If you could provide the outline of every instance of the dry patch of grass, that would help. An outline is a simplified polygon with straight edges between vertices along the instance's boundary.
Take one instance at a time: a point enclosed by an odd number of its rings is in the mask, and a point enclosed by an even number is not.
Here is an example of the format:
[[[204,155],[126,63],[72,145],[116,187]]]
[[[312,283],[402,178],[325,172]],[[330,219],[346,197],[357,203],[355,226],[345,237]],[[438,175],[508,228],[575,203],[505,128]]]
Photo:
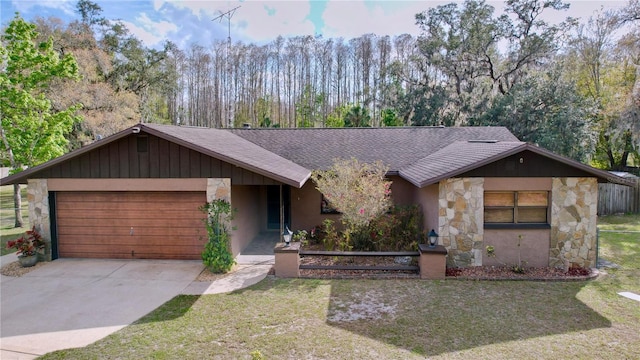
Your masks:
[[[611,255],[609,260],[623,265],[620,270],[611,270],[596,280],[576,282],[484,281],[360,280],[277,279],[270,277],[255,286],[228,294],[197,296],[178,296],[130,326],[85,348],[60,351],[45,355],[42,359],[97,359],[182,358],[251,359],[251,353],[258,351],[268,359],[352,359],[356,358],[395,359],[513,359],[597,358],[602,359],[640,358],[640,303],[617,295],[621,291],[640,292],[640,268],[636,260],[624,258],[626,253],[638,254],[640,242],[632,239],[603,239],[600,244],[601,252]]]
[[[250,353],[257,350],[269,359],[325,358],[330,359],[373,358],[399,359],[431,357],[436,358],[520,358],[637,358],[640,354],[640,312],[638,304],[620,297],[609,297],[608,291],[592,282],[567,283],[389,280],[286,280],[270,278],[250,288],[229,294],[177,297],[129,327],[85,348],[62,351],[46,355],[43,359],[114,358],[124,359],[145,358],[196,358],[250,359]]]

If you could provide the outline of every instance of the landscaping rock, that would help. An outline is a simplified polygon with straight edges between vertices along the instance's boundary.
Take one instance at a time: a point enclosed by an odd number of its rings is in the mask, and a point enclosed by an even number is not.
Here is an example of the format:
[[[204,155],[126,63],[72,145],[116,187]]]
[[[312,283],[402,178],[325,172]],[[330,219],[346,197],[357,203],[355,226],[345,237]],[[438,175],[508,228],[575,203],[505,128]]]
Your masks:
[[[394,262],[398,264],[405,265],[410,265],[412,261],[412,257],[408,256],[397,256],[399,257],[395,257]]]

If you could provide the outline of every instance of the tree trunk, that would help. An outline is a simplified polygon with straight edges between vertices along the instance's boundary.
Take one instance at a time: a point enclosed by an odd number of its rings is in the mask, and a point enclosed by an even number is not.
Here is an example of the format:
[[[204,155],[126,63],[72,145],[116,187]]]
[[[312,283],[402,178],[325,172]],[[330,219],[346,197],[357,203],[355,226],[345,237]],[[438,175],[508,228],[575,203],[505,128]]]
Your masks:
[[[15,214],[15,228],[20,228],[24,226],[24,221],[23,221],[21,208],[22,206],[21,195],[20,190],[21,192],[20,186],[19,184],[15,184],[13,185],[14,191],[14,204],[15,210],[14,208]]]
[[[24,223],[22,217],[21,206],[22,204],[19,184],[14,184],[14,200],[15,222],[15,227],[18,228],[23,227]],[[0,136],[7,152],[10,162],[12,169],[16,170],[20,168],[16,162],[14,157],[13,150],[9,144],[8,140],[4,131],[4,130],[0,124]]]

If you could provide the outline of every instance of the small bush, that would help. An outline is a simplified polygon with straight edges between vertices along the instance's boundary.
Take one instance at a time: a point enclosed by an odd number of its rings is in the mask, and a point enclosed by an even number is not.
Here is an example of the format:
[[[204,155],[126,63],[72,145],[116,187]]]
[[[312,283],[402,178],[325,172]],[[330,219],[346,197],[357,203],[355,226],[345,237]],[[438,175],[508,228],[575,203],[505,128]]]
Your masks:
[[[383,214],[372,220],[368,226],[350,233],[348,242],[344,233],[338,233],[332,220],[325,220],[322,226],[318,226],[310,231],[310,244],[322,244],[327,251],[336,250],[344,251],[348,250],[365,251],[404,251],[415,250],[421,238],[422,228],[422,211],[418,205],[412,206],[396,206],[387,213]]]
[[[231,270],[235,262],[233,255],[230,249],[230,235],[228,225],[232,219],[233,211],[229,202],[218,199],[204,205],[201,210],[207,214],[207,218],[205,222],[208,236],[208,241],[201,256],[204,264],[212,273],[225,273]]]

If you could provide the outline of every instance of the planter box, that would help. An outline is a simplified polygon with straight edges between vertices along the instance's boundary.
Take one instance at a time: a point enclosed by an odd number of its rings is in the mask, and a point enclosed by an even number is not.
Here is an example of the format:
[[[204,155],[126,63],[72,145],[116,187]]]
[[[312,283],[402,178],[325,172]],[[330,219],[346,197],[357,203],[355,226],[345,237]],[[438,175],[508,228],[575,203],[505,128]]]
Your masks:
[[[21,255],[19,257],[18,255],[18,260],[21,266],[24,267],[31,267],[37,264],[38,260],[38,255],[29,256],[25,256]]]

